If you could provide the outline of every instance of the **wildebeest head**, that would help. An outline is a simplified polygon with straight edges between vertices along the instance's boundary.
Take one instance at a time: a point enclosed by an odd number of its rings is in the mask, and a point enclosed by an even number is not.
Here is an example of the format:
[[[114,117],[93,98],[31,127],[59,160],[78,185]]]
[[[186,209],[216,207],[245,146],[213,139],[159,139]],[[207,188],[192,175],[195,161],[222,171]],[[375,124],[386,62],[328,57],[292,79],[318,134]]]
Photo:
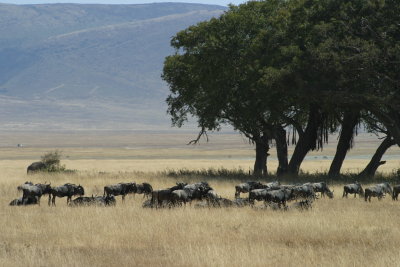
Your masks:
[[[116,204],[116,200],[114,196],[114,195],[111,194],[111,195],[106,196],[105,199],[105,204],[108,205],[114,205]]]
[[[74,194],[76,195],[80,195],[80,196],[84,195],[84,189],[80,184],[74,188]]]
[[[19,191],[22,191],[23,190],[25,186],[30,186],[35,185],[30,181],[26,181],[25,183],[17,187],[18,192]]]
[[[327,190],[329,191],[326,191],[327,196],[331,199],[334,198],[334,193],[333,195],[334,189],[333,191]]]

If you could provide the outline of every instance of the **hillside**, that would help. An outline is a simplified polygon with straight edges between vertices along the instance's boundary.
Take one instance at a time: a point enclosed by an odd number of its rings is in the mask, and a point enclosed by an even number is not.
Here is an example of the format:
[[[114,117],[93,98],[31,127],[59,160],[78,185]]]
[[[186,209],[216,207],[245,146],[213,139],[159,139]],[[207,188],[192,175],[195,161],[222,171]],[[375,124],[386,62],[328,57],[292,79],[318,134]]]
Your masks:
[[[173,52],[169,45],[170,38],[177,32],[191,25],[223,13],[224,7],[207,5],[175,3],[161,3],[159,4],[127,5],[88,5],[66,4],[32,5],[0,5],[0,129],[68,129],[72,128],[141,129],[150,129],[168,128],[169,122],[164,101],[169,91],[160,78],[164,58]]]

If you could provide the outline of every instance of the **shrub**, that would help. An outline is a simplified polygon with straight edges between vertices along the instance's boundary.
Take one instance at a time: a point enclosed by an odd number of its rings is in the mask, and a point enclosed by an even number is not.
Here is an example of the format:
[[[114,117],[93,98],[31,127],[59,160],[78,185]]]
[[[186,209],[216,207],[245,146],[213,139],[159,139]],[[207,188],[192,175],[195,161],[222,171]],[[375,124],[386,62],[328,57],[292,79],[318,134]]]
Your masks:
[[[41,157],[41,162],[42,162],[46,165],[46,169],[43,171],[52,172],[60,172],[65,171],[65,166],[60,163],[61,156],[61,152],[57,150],[54,150],[56,151],[46,153],[46,154]]]

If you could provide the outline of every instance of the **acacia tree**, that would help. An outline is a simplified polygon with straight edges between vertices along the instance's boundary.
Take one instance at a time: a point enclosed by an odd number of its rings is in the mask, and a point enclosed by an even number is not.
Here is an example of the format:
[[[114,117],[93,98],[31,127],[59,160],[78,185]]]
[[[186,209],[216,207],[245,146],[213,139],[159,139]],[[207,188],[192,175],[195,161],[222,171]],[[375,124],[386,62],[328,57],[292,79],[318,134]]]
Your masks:
[[[230,124],[256,144],[256,160],[254,168],[255,173],[267,173],[266,163],[270,140],[275,139],[279,162],[278,174],[290,173],[296,175],[308,151],[321,148],[328,139],[329,133],[335,131],[341,123],[341,135],[330,173],[334,176],[338,174],[351,142],[360,112],[370,112],[382,123],[396,142],[400,145],[399,80],[400,47],[399,42],[399,6],[395,0],[382,1],[300,0],[283,1],[274,0],[261,2],[249,2],[238,7],[233,6],[222,16],[181,31],[173,38],[171,44],[176,50],[175,54],[165,59],[163,76],[172,91],[167,101],[173,124],[179,127],[187,120],[188,115],[195,117],[201,130],[198,138],[207,131],[219,130],[222,124]],[[289,163],[287,155],[286,130],[289,125],[299,137]]]
[[[343,113],[342,130],[335,157],[330,170],[332,176],[337,176],[347,151],[350,147],[352,138],[358,115],[362,110],[370,112],[383,123],[395,140],[399,133],[399,84],[400,47],[399,6],[394,0],[384,1],[367,1],[359,0],[351,1],[331,0],[327,1],[309,0],[290,1],[293,5],[291,12],[292,30],[287,31],[296,33],[291,39],[301,52],[300,62],[293,71],[295,75],[301,74],[298,85],[293,87],[308,97],[312,96],[318,99],[319,106],[324,106],[325,112],[334,117],[338,113]],[[384,153],[391,143],[389,138],[377,151],[376,155]],[[375,162],[370,170],[376,170],[376,159]],[[307,87],[302,88],[305,83]]]
[[[188,115],[195,116],[201,130],[198,138],[207,131],[219,130],[222,124],[229,124],[252,141],[256,147],[256,158],[254,166],[254,172],[260,174],[267,174],[267,159],[269,148],[269,142],[275,137],[275,130],[283,128],[278,118],[284,111],[284,100],[277,104],[275,98],[276,92],[267,90],[259,86],[260,79],[258,54],[254,52],[257,45],[255,41],[260,32],[277,25],[276,17],[286,1],[275,0],[266,2],[250,2],[239,7],[231,6],[229,11],[219,17],[198,24],[178,33],[172,40],[171,44],[176,50],[175,54],[166,58],[162,77],[170,86],[171,94],[167,99],[169,113],[172,117],[173,125],[180,127],[187,119]]]

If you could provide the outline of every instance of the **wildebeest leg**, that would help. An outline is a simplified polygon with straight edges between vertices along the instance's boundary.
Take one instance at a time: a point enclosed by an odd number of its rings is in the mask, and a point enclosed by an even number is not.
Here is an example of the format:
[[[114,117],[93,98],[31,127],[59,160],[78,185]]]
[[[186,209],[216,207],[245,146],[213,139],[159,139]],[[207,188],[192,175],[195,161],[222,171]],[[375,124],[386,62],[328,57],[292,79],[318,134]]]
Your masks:
[[[126,201],[125,200],[125,195],[122,195],[122,202]]]
[[[52,205],[55,206],[56,206],[55,201],[56,196],[54,195],[53,194],[52,201]]]
[[[49,194],[48,205],[49,207],[51,204],[51,194]]]

